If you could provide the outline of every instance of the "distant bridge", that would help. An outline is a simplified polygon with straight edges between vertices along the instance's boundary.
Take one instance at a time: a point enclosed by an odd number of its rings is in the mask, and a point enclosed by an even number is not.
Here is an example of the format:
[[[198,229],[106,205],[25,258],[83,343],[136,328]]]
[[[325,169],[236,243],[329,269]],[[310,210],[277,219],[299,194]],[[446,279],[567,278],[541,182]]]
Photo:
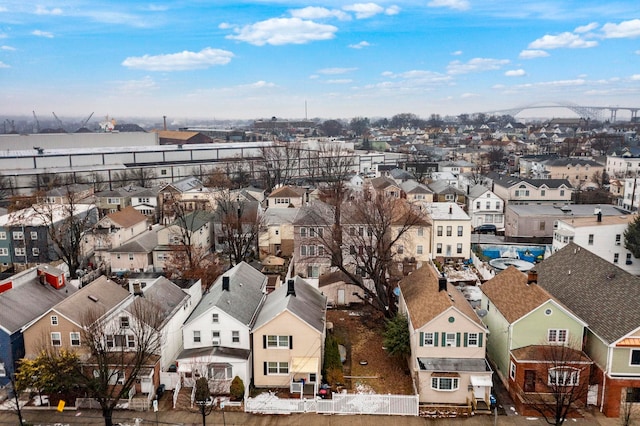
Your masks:
[[[599,106],[583,106],[568,102],[550,102],[552,103],[533,104],[497,111],[493,111],[487,114],[509,115],[514,116],[525,110],[531,109],[554,108],[565,108],[570,110],[575,113],[580,117],[594,120],[603,121],[606,112],[609,112],[610,122],[615,122],[617,117],[617,112],[621,110],[629,111],[631,115],[631,121],[637,120],[640,107],[632,107],[610,106],[605,107]]]

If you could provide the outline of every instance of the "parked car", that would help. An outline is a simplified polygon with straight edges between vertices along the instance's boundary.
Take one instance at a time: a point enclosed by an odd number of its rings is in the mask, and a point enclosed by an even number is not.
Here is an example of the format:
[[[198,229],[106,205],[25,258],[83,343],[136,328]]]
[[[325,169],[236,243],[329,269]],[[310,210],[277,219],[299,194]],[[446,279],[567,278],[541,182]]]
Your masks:
[[[491,224],[484,224],[475,228],[473,232],[475,233],[486,234],[495,234],[497,233],[497,229],[495,225]]]

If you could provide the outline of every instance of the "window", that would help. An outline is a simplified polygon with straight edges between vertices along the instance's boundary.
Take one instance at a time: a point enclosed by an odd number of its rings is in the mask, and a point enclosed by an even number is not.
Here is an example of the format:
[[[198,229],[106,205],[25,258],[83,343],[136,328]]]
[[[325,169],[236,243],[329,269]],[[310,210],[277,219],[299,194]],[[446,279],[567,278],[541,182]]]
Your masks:
[[[317,228],[317,231],[318,237],[322,238],[323,236],[323,228]]]
[[[323,256],[325,253],[324,246],[321,246],[321,245],[317,247],[318,254],[319,256]]]
[[[312,245],[308,246],[308,252],[309,256],[315,256],[316,254],[316,246]]]
[[[80,346],[80,333],[78,332],[71,332],[70,334],[70,338],[71,346]]]
[[[566,343],[567,341],[568,334],[568,330],[564,329],[549,329],[548,332],[548,342],[553,343]]]
[[[114,341],[114,336],[112,335],[107,335],[105,338],[105,345],[109,348],[113,348],[115,344]]]
[[[446,236],[452,236],[452,226],[447,226],[446,229]]]
[[[456,333],[446,333],[446,346],[456,346]]]
[[[482,202],[478,201],[476,203],[476,208],[478,211],[481,207],[481,203]]]
[[[640,402],[640,388],[626,388],[626,397],[625,401],[631,403],[635,403]]]
[[[25,248],[21,247],[17,247],[14,249],[16,257],[17,256],[25,256]]]
[[[579,370],[575,368],[565,367],[559,367],[555,368],[550,368],[548,372],[548,386],[554,386],[556,385],[561,386],[575,386],[579,384]]]
[[[315,237],[316,233],[316,229],[312,227],[310,228],[309,229],[309,235],[311,238]]]
[[[120,205],[121,201],[121,199],[119,198],[108,198],[107,203],[110,204],[116,205]]]
[[[199,330],[194,330],[193,333],[193,342],[196,343],[200,343],[201,341],[201,334]]]
[[[463,226],[458,226],[457,229],[457,235],[458,237],[462,237],[463,235]]]
[[[215,347],[216,346],[220,345],[221,340],[220,339],[220,332],[219,330],[216,330],[212,331],[212,343]]]
[[[0,232],[0,240],[6,240],[7,236],[6,232]]]
[[[209,377],[215,380],[229,380],[233,378],[232,366],[229,364],[224,364],[214,363],[209,365]]]
[[[467,337],[467,346],[473,347],[477,347],[478,345],[478,333],[469,333]]]
[[[438,226],[437,229],[437,236],[443,236],[443,228],[442,226]]]
[[[436,248],[436,253],[438,254],[442,254],[442,243],[437,243]]]
[[[417,245],[416,249],[416,253],[419,255],[422,255],[423,253],[423,246],[421,245]]]
[[[35,256],[39,256],[40,252],[38,247],[33,247],[32,250],[32,255]]]
[[[515,363],[511,362],[510,363],[510,378],[513,380],[515,380],[516,374],[516,367]]]
[[[417,236],[421,237],[424,236],[424,228],[420,227],[417,230]]]
[[[0,377],[6,377],[6,370],[5,365],[4,363],[0,363]]]
[[[232,331],[232,342],[235,343],[240,343],[240,332],[238,331]]]
[[[434,333],[432,332],[427,332],[423,334],[423,346],[434,346]]]
[[[267,373],[271,375],[272,374],[287,374],[289,373],[288,362],[268,362],[267,365]]]
[[[307,228],[303,227],[301,227],[300,230],[300,236],[302,237],[306,237],[307,235]]]
[[[457,243],[456,252],[458,254],[462,254],[462,251],[463,247],[462,243]]]
[[[614,253],[614,256],[613,263],[616,263],[617,264],[619,260],[619,253]]]
[[[616,234],[615,239],[615,245],[620,245],[621,243],[621,234]]]
[[[588,245],[593,245],[594,243],[594,234],[589,234],[588,237]]]
[[[217,313],[213,313],[212,316],[212,322],[214,323],[218,323],[219,321],[219,314]]]
[[[267,348],[289,348],[289,336],[285,335],[278,336],[276,335],[267,335],[266,338],[266,344]]]
[[[496,204],[496,210],[501,210],[501,205],[500,201],[497,201]]]
[[[133,335],[126,335],[126,347],[131,348],[135,348],[135,336]]]
[[[134,256],[133,253],[129,253],[128,256],[129,260],[132,261],[134,260]]]
[[[52,346],[61,346],[61,333],[59,332],[52,332],[51,335],[51,342]]]
[[[448,391],[453,391],[458,389],[459,383],[459,378],[449,377],[432,377],[431,382],[431,388],[435,390]]]
[[[307,278],[319,278],[319,266],[317,265],[308,265],[307,268]]]
[[[24,239],[24,235],[22,231],[14,231],[12,234],[13,240],[22,240]]]
[[[129,317],[125,316],[121,317],[120,318],[120,327],[123,328],[129,328],[130,324],[129,323]]]
[[[560,190],[560,196],[564,196],[565,194],[565,190]]]
[[[630,359],[630,365],[635,366],[640,366],[640,350],[636,349],[637,350],[631,350]]]
[[[398,254],[403,254],[404,252],[404,247],[403,245],[399,245],[397,251]]]
[[[303,256],[307,256],[307,247],[306,245],[302,245],[300,248],[300,255]]]
[[[546,194],[546,190],[545,189],[541,189],[540,194],[543,198]]]
[[[31,230],[30,235],[31,240],[36,240],[38,239],[38,235],[37,231],[32,231]]]
[[[486,201],[486,209],[488,210],[492,207],[489,205],[491,205],[490,201]]]
[[[53,315],[50,317],[51,325],[56,326],[58,325],[58,317],[55,315]]]
[[[8,249],[6,248],[0,248],[0,256],[8,256],[9,254]]]
[[[539,223],[539,230],[544,231],[546,226],[546,222],[542,221],[540,222]]]

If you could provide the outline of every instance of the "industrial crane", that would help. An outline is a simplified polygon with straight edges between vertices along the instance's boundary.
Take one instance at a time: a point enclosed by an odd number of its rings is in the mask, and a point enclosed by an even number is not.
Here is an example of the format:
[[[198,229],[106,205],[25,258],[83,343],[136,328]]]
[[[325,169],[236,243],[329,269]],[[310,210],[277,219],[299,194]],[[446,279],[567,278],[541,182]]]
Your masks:
[[[63,123],[62,122],[53,111],[52,113],[59,127],[62,132],[65,132]]]
[[[81,124],[80,129],[85,128],[88,122],[92,117],[94,113],[93,111],[88,117],[88,118],[84,120]]]
[[[35,132],[38,133],[40,133],[40,124],[35,112],[36,111],[31,111],[33,112],[33,116],[35,120],[36,124]]]

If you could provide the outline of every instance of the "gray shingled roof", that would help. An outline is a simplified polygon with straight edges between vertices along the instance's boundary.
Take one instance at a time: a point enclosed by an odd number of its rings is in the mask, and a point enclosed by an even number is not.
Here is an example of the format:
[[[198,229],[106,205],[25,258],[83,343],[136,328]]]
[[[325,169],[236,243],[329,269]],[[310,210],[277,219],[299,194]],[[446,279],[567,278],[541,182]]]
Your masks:
[[[211,308],[216,307],[242,323],[251,326],[251,321],[254,316],[256,311],[260,306],[264,296],[264,290],[266,287],[267,277],[255,269],[245,262],[241,262],[218,278],[212,287],[203,296],[199,303],[184,323],[187,324],[204,314],[209,312]],[[222,290],[222,283],[224,275],[230,277],[230,287],[229,291]]]
[[[147,230],[138,236],[133,238],[122,245],[109,250],[110,253],[150,253],[158,244],[157,230]]]
[[[247,360],[252,352],[248,349],[232,348],[220,346],[213,347],[208,347],[185,349],[176,358],[178,361],[182,359],[188,359],[204,357],[226,357]]]
[[[311,327],[321,332],[324,330],[326,315],[326,306],[327,298],[318,290],[301,278],[297,276],[294,279],[295,296],[287,296],[288,286],[287,282],[268,295],[266,300],[258,316],[254,329],[260,327],[273,319],[281,313],[287,310],[305,322]]]
[[[190,296],[177,285],[165,277],[161,277],[152,285],[143,291],[143,297],[138,297],[135,302],[137,303],[151,301],[161,310],[162,326],[171,319],[174,312],[181,307]]]
[[[67,285],[61,289],[57,290],[47,284],[45,285],[40,284],[36,278],[34,280],[23,284],[0,294],[0,327],[10,334],[15,332],[25,325],[41,315],[55,305],[71,295],[77,290],[72,286]]]
[[[640,327],[640,278],[632,275],[578,245],[571,243],[537,265],[538,283],[588,324],[588,328],[608,343],[614,342]]]

